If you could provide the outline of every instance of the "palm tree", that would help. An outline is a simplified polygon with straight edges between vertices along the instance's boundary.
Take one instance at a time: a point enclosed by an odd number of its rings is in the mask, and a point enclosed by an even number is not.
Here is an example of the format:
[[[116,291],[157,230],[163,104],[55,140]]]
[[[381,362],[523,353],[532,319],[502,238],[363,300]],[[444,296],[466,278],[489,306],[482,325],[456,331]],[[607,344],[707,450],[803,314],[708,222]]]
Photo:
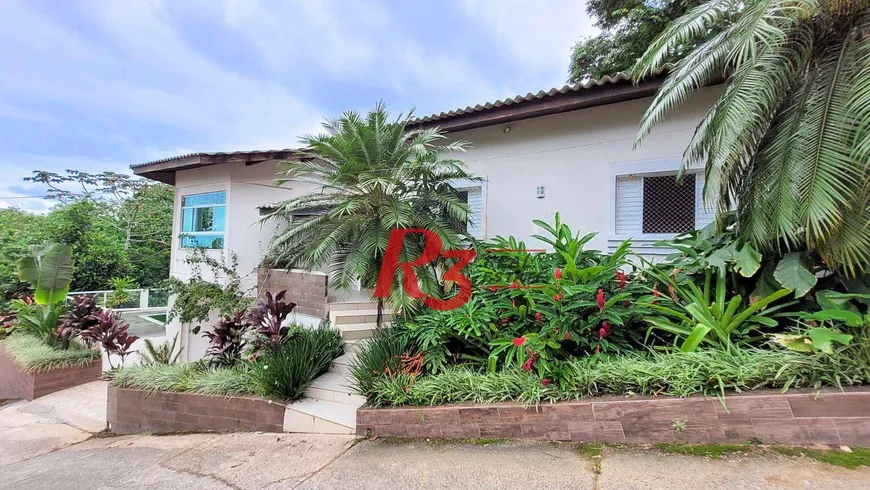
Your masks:
[[[462,141],[446,143],[444,134],[435,129],[407,129],[411,115],[391,119],[383,103],[379,103],[366,117],[350,110],[336,120],[323,123],[327,133],[302,138],[307,148],[303,160],[282,163],[286,178],[318,183],[317,191],[281,203],[264,220],[287,219],[290,225],[271,240],[269,255],[274,262],[310,270],[325,269],[329,270],[331,285],[346,290],[358,278],[363,288],[374,290],[391,229],[426,228],[439,236],[445,248],[462,247],[469,214],[468,207],[451,183],[456,180],[475,180],[460,160],[440,157],[442,153],[464,151],[466,143]],[[434,292],[438,285],[438,267],[428,267],[418,273],[422,291]],[[410,260],[419,255],[425,243],[421,236],[408,235],[401,260]],[[415,303],[402,293],[402,277],[394,279],[391,300],[397,308],[410,307]],[[378,297],[378,324],[382,323],[383,299]],[[299,214],[309,218],[298,219]]]
[[[683,157],[682,168],[700,163],[706,166],[706,196],[716,195],[720,213],[736,205],[741,234],[763,248],[774,250],[808,247],[818,250],[829,266],[853,275],[865,271],[870,263],[870,47],[870,0],[710,0],[672,23],[638,61],[634,69],[636,81],[648,76],[672,52],[715,29],[721,31],[694,49],[675,66],[656,94],[640,125],[636,145],[694,91],[726,75],[724,92],[700,123]]]

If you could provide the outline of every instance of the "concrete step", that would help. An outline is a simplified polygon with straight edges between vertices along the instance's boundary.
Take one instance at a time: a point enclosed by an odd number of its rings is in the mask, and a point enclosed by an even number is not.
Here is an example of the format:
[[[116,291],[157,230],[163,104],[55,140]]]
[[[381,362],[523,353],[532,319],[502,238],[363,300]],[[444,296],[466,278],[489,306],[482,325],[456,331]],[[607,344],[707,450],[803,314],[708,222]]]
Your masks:
[[[283,427],[284,432],[351,434],[355,433],[356,419],[356,411],[359,406],[315,399],[306,398],[286,406]]]
[[[342,336],[346,340],[360,340],[370,338],[373,334],[372,332],[377,328],[376,323],[371,322],[369,323],[341,324],[337,326]]]
[[[331,302],[327,304],[328,311],[366,310],[377,310],[377,303],[370,301],[346,301],[342,302]]]
[[[361,339],[345,339],[344,348],[344,353],[356,353],[362,344],[361,343]]]
[[[329,314],[330,323],[335,327],[339,329],[341,325],[348,324],[373,323],[377,322],[377,309],[371,310],[347,310],[331,311]],[[383,314],[383,321],[387,322],[391,320],[391,314],[385,311]]]
[[[365,397],[355,394],[352,389],[353,381],[349,373],[345,373],[327,372],[316,379],[305,392],[305,396],[312,399],[328,401],[351,405],[359,406],[366,402]]]
[[[330,368],[330,372],[341,373],[349,373],[349,367],[356,358],[356,352],[348,352],[337,358],[332,361]]]

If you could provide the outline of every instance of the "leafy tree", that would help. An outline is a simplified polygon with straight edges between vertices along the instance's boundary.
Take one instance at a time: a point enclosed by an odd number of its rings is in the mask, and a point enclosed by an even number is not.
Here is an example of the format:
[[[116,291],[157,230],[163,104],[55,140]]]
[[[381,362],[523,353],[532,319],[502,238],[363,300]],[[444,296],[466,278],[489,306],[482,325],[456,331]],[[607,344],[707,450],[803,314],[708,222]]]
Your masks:
[[[25,180],[46,185],[47,198],[60,201],[61,205],[49,215],[62,214],[52,219],[55,233],[71,233],[75,238],[55,237],[59,241],[80,244],[75,246],[80,265],[100,273],[110,273],[115,275],[104,276],[101,283],[95,280],[99,275],[86,275],[84,279],[77,278],[76,288],[86,283],[101,289],[109,287],[108,278],[130,276],[143,286],[155,286],[168,277],[174,192],[171,186],[151,182],[128,175],[106,172],[94,174],[69,169],[63,174],[38,170]],[[107,259],[116,260],[123,270],[106,270],[105,261],[99,256],[91,257],[85,249],[89,247],[108,253]],[[90,234],[97,233],[101,236],[82,236],[85,229]],[[86,248],[83,244],[86,240],[90,243]]]
[[[9,300],[14,293],[24,289],[19,287],[19,281],[17,276],[18,262],[21,258],[29,256],[29,245],[41,243],[47,238],[44,227],[45,216],[33,214],[17,209],[0,209],[0,305]]]
[[[727,23],[725,28],[681,59],[657,93],[640,126],[638,143],[696,90],[727,72],[730,76],[724,92],[699,125],[683,157],[683,168],[700,161],[706,166],[706,193],[717,192],[720,213],[736,205],[740,233],[763,249],[799,249],[806,246],[818,250],[829,266],[853,274],[865,271],[870,260],[870,178],[870,2],[866,0],[748,0],[710,0],[677,20],[658,37],[636,65],[635,76],[641,80],[681,47],[703,38],[710,30]]]
[[[301,179],[319,184],[315,192],[283,202],[265,220],[289,220],[289,226],[274,237],[270,245],[271,259],[283,265],[313,270],[320,268],[329,270],[331,283],[338,288],[349,288],[358,277],[363,288],[375,289],[391,229],[425,228],[438,235],[446,248],[458,248],[469,216],[467,207],[450,181],[456,179],[472,179],[463,163],[455,159],[441,158],[440,153],[464,151],[465,142],[440,144],[446,137],[435,129],[407,129],[410,116],[400,116],[391,121],[384,104],[380,103],[364,117],[355,112],[347,112],[339,119],[325,123],[326,134],[305,137],[308,158],[283,164],[287,179]],[[419,256],[424,244],[421,236],[409,235],[403,251],[407,260]],[[435,270],[426,267],[418,276],[424,284],[423,290],[433,291],[437,284]],[[408,300],[401,293],[402,279],[394,280],[394,301]],[[380,298],[378,304],[380,312],[384,303]]]
[[[671,22],[699,4],[701,0],[588,0],[587,5],[587,13],[596,19],[595,26],[602,30],[601,34],[578,41],[572,48],[568,82],[573,83],[589,78],[598,78],[629,70],[652,42]],[[676,60],[692,46],[682,46],[664,61]]]
[[[112,226],[105,210],[92,201],[81,200],[58,206],[46,217],[46,232],[50,240],[71,245],[76,259],[73,286],[73,290],[98,290],[110,287],[109,279],[126,276],[130,268],[123,246],[123,236],[117,227]]]

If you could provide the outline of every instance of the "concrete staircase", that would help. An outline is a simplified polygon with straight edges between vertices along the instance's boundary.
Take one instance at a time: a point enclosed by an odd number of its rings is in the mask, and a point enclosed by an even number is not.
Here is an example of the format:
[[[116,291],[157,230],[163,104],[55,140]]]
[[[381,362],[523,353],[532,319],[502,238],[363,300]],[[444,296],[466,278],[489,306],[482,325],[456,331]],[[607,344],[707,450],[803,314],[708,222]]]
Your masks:
[[[286,406],[284,421],[284,432],[317,433],[332,433],[353,434],[356,429],[356,410],[365,403],[365,398],[354,393],[352,389],[353,381],[349,371],[349,366],[354,360],[359,342],[370,337],[376,327],[377,309],[375,304],[370,302],[329,303],[329,319],[333,327],[338,329],[345,341],[345,354],[333,360],[329,371],[316,379],[307,390],[303,399]],[[384,322],[388,322],[391,318],[389,311],[385,309]]]

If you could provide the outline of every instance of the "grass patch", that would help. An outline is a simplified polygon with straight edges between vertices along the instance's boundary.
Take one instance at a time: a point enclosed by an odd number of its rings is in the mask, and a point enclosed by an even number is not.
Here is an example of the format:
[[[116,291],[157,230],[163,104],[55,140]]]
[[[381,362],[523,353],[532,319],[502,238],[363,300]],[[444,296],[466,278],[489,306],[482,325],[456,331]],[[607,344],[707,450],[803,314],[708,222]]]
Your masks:
[[[662,443],[658,444],[653,444],[655,448],[668,453],[695,456],[708,457],[714,459],[719,459],[726,454],[746,451],[748,447],[739,445],[715,444],[685,444]]]
[[[771,449],[781,454],[794,457],[799,456],[807,457],[825,463],[852,469],[864,466],[870,466],[870,448],[851,447],[852,453],[840,450],[825,450],[783,446],[772,446]]]
[[[600,458],[605,444],[599,443],[582,443],[575,446],[578,453],[587,458]]]
[[[45,344],[40,338],[20,334],[11,336],[1,341],[0,344],[24,372],[40,373],[74,367],[82,367],[90,364],[101,357],[100,349],[90,349],[75,343],[71,343],[69,349],[62,350]]]
[[[554,382],[544,387],[537,375],[516,369],[485,374],[469,366],[458,365],[438,374],[415,377],[382,375],[372,383],[368,401],[374,406],[435,405],[458,403],[494,403],[508,401],[522,402],[527,406],[551,401],[572,400],[599,395],[649,394],[682,397],[701,394],[714,396],[762,388],[812,387],[856,385],[870,382],[870,374],[861,361],[847,354],[811,355],[786,351],[745,348],[738,351],[709,350],[696,352],[636,353],[617,356],[591,356],[565,361],[559,369],[560,376]]]
[[[196,362],[180,364],[169,364],[133,365],[117,370],[112,383],[117,387],[152,391],[187,392],[219,396],[250,396],[259,394],[251,383],[247,367],[243,365],[232,367],[210,367],[206,362]]]

